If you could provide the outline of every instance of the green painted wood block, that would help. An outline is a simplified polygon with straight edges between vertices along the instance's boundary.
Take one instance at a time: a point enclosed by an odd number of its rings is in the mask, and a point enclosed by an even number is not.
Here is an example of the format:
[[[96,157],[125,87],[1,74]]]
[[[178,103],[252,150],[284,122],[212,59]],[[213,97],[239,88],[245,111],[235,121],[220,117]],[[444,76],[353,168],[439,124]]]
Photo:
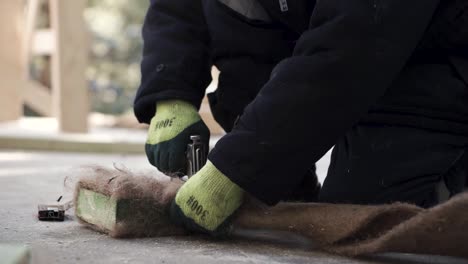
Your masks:
[[[169,213],[170,203],[183,182],[177,179],[164,178],[164,179],[145,174],[137,175],[124,170],[110,170],[100,167],[90,167],[85,176],[80,179],[76,185],[74,199],[75,215],[79,222],[90,228],[114,237],[145,237],[171,235],[186,234],[186,230],[174,224],[170,218]]]
[[[109,231],[113,230],[115,226],[117,217],[117,201],[106,195],[89,190],[85,189],[80,189],[77,200],[77,204],[76,213],[78,217],[90,224],[98,226]]]
[[[31,255],[30,248],[26,246],[10,245],[0,245],[0,264],[26,264],[31,262]]]

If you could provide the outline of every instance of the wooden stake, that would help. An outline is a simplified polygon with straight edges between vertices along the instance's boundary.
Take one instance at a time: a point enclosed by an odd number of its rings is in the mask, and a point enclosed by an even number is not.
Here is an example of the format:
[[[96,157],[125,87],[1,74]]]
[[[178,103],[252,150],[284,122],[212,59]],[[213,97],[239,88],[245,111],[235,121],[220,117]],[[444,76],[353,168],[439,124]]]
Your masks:
[[[23,65],[21,57],[22,47],[21,49],[22,39],[19,29],[22,25],[23,9],[23,1],[13,0],[2,0],[0,3],[0,32],[0,76],[1,83],[0,90],[0,121],[9,121],[19,119],[22,115],[22,94],[24,82],[23,73]]]
[[[85,78],[85,70],[87,63],[87,34],[85,28],[83,17],[83,12],[86,4],[86,0],[50,0],[51,22],[52,29],[55,33],[55,52],[52,57],[52,89],[53,107],[59,122],[60,129],[65,132],[86,132],[88,127],[87,120],[89,109],[88,89]]]

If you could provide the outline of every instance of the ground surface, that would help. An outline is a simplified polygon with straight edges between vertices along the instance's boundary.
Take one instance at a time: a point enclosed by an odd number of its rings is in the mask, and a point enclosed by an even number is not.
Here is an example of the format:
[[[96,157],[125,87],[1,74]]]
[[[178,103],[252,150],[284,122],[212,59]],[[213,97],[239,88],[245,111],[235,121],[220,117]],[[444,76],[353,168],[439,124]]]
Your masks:
[[[468,261],[447,258],[404,255],[394,255],[376,256],[363,259],[348,259],[300,249],[291,245],[276,246],[266,243],[243,241],[215,241],[200,237],[158,238],[150,239],[116,240],[81,227],[71,215],[67,221],[60,223],[40,222],[36,220],[37,203],[49,203],[62,194],[70,195],[72,191],[63,187],[63,181],[66,176],[76,175],[77,168],[82,165],[97,164],[112,167],[114,163],[124,165],[130,169],[141,170],[152,170],[143,156],[99,155],[66,153],[24,152],[0,150],[0,243],[27,245],[32,247],[36,259],[48,263],[206,263],[353,263],[468,263]],[[322,177],[326,170],[327,158],[319,163],[319,173]]]

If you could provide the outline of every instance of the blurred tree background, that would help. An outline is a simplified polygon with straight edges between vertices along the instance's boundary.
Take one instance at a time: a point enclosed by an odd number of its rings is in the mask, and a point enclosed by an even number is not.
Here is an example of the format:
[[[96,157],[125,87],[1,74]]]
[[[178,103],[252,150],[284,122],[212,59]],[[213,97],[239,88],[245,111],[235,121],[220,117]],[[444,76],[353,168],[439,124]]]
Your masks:
[[[90,0],[84,16],[92,37],[89,66],[86,73],[90,88],[91,96],[92,111],[113,114],[120,114],[130,109],[140,81],[140,64],[142,53],[141,27],[149,4],[149,0]]]
[[[140,81],[140,63],[142,55],[142,44],[141,32],[144,19],[150,0],[89,0],[84,15],[90,36],[89,63],[86,73],[90,95],[91,111],[119,115],[131,109],[134,97]],[[38,56],[32,60],[30,73],[32,77],[40,81],[44,85],[50,88],[50,56]],[[47,1],[43,1],[37,24],[37,28],[46,28],[50,27],[49,14],[49,9]],[[30,109],[26,108],[26,115],[37,115]]]

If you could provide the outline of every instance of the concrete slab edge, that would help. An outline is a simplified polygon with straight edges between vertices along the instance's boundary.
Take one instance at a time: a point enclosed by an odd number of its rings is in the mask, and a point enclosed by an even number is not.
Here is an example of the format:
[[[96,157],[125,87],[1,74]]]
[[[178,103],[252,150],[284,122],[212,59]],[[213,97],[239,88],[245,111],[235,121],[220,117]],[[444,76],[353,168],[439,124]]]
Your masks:
[[[24,137],[0,136],[0,149],[23,150],[49,151],[66,152],[100,153],[129,154],[144,154],[144,144],[124,142],[101,142],[81,141],[77,141],[58,139]]]

